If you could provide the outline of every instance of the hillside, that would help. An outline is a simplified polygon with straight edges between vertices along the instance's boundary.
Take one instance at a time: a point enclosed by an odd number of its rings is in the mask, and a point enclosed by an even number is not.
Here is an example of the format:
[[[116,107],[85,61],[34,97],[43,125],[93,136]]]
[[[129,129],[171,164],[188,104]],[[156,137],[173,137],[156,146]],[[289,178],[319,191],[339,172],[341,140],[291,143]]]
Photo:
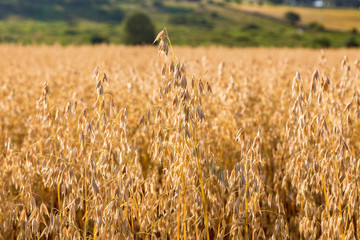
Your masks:
[[[246,11],[254,13],[258,13],[282,19],[286,12],[291,11],[298,13],[301,17],[301,23],[306,24],[316,22],[320,24],[329,29],[347,31],[354,29],[360,30],[360,11],[357,9],[330,9],[320,8],[298,7],[282,5],[277,6],[275,5],[263,5],[260,7],[257,5],[244,4],[240,5],[236,4],[233,4],[232,7]]]
[[[175,40],[173,44],[194,46],[202,45],[249,46],[280,47],[340,47],[356,45],[360,44],[360,37],[357,32],[328,30],[318,25],[308,28],[305,21],[301,28],[292,26],[280,18],[254,13],[238,8],[238,6],[221,2],[204,3],[196,2],[178,2],[168,1],[157,4],[145,2],[139,3],[123,1],[91,1],[87,3],[80,0],[46,2],[48,1],[38,1],[34,4],[24,3],[20,0],[8,0],[0,3],[0,42],[31,44],[51,44],[58,43],[63,45],[76,44],[108,43],[119,44],[124,44],[124,23],[127,17],[134,12],[143,12],[150,16],[155,25],[155,31],[159,30],[164,26],[171,30]],[[346,17],[343,13],[339,17]]]

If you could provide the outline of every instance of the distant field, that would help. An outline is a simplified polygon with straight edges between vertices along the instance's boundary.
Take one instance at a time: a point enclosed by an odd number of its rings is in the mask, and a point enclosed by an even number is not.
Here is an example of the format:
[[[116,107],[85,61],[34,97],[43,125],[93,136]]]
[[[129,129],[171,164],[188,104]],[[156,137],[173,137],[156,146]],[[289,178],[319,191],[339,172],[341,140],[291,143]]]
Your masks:
[[[9,5],[0,5],[0,42],[4,43],[33,44],[50,44],[58,43],[62,45],[78,45],[99,43],[124,44],[126,33],[124,26],[129,16],[136,12],[143,12],[150,17],[155,26],[155,31],[159,31],[165,26],[170,29],[174,45],[204,46],[217,45],[236,47],[287,47],[330,48],[355,47],[360,45],[360,34],[355,34],[349,31],[356,25],[360,31],[360,14],[355,10],[324,10],[300,8],[273,7],[269,6],[257,7],[235,5],[222,2],[202,3],[197,2],[171,1],[158,6],[148,3],[144,5],[126,2],[110,3],[106,6],[100,5],[92,5],[85,8],[71,3],[56,4],[52,1],[45,4],[40,4],[26,8],[17,4]],[[288,10],[299,12],[304,23],[316,21],[324,25],[328,29],[310,28],[300,31],[295,27],[283,20],[283,14]],[[341,26],[345,31],[331,30],[337,26]],[[263,12],[255,13],[258,9]],[[325,17],[319,13],[326,13]],[[322,17],[322,21],[315,19]]]
[[[301,22],[307,24],[312,22],[316,22],[321,24],[330,29],[341,30],[350,30],[353,28],[357,28],[357,30],[360,30],[360,11],[355,9],[329,9],[307,8],[300,7],[280,6],[276,6],[264,5],[260,7],[257,5],[234,5],[234,8],[239,8],[246,11],[255,12],[279,18],[283,18],[284,14],[288,11],[292,11],[297,13],[301,15]]]

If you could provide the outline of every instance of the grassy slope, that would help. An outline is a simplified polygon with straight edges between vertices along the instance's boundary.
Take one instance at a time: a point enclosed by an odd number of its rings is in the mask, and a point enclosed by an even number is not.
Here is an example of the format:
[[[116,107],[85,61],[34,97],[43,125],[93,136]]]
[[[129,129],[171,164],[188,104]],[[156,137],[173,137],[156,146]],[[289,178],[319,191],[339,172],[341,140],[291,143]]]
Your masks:
[[[297,29],[283,22],[247,13],[231,5],[223,5],[215,4],[209,5],[194,3],[175,3],[168,3],[162,7],[156,8],[148,6],[145,8],[135,4],[121,4],[113,7],[122,9],[127,15],[136,11],[144,11],[154,20],[158,32],[163,26],[167,26],[176,41],[173,43],[181,45],[217,45],[238,46],[313,47],[322,47],[324,40],[330,42],[332,47],[342,47],[346,40],[353,37],[360,43],[360,35],[352,35],[348,32],[320,31],[307,31],[300,34]],[[63,13],[60,11],[53,13],[55,17],[50,20],[48,15],[41,15],[37,20],[22,17],[8,16],[0,21],[0,41],[6,42],[35,43],[44,43],[51,44],[55,42],[62,44],[78,44],[91,43],[92,38],[98,36],[111,43],[123,43],[123,29],[124,21],[114,21],[110,22],[102,18],[89,18],[93,13],[86,13],[84,18],[79,17],[68,22],[68,10],[63,8]],[[41,12],[47,12],[46,8]]]
[[[158,10],[150,11],[151,16],[158,21],[157,26],[160,28],[165,25],[172,30],[173,39],[177,39],[177,44],[222,44],[230,46],[272,46],[279,47],[283,46],[292,47],[298,46],[307,47],[321,47],[320,42],[324,39],[330,41],[332,47],[342,47],[346,39],[353,37],[359,41],[359,36],[354,36],[348,32],[334,31],[306,31],[302,34],[295,28],[287,24],[282,21],[274,20],[265,17],[257,16],[253,14],[245,13],[241,10],[236,9],[233,5],[207,5],[200,7],[196,4],[189,4],[182,4],[182,8],[190,9],[202,16],[206,16],[207,20],[213,23],[213,27],[211,29],[195,24],[190,27],[187,25],[176,25],[165,21],[164,19],[169,19],[169,15]],[[164,16],[158,18],[155,16]],[[177,5],[173,4],[174,8]]]
[[[301,18],[301,23],[306,24],[313,22],[317,22],[330,29],[347,31],[351,29],[356,28],[360,31],[360,11],[356,9],[331,9],[309,8],[302,7],[284,6],[278,6],[264,5],[260,7],[257,5],[248,5],[250,4],[236,5],[234,3],[233,7],[251,12],[255,12],[275,17],[281,19],[287,11],[292,11],[300,14]]]

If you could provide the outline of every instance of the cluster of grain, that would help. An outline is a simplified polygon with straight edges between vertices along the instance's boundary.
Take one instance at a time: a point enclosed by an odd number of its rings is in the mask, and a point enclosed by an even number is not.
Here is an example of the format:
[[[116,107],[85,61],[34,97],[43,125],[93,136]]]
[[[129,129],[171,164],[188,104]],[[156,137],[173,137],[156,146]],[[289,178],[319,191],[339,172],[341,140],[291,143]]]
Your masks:
[[[360,111],[359,86],[360,75],[359,50],[327,50],[279,49],[173,48],[165,29],[157,38],[159,47],[135,47],[99,46],[95,47],[23,46],[1,45],[0,51],[2,57],[0,81],[0,239],[290,239],[360,239],[360,164],[359,157]]]

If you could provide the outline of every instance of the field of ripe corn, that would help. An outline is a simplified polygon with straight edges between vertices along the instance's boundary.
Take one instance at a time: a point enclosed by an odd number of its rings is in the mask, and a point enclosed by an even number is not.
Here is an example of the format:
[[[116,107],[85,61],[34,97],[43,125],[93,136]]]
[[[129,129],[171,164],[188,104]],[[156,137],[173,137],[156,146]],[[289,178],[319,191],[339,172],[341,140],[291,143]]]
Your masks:
[[[360,71],[360,50],[251,49],[171,47],[165,31],[159,37],[159,53],[157,47],[89,46],[77,47],[0,45],[0,239],[360,239]]]

